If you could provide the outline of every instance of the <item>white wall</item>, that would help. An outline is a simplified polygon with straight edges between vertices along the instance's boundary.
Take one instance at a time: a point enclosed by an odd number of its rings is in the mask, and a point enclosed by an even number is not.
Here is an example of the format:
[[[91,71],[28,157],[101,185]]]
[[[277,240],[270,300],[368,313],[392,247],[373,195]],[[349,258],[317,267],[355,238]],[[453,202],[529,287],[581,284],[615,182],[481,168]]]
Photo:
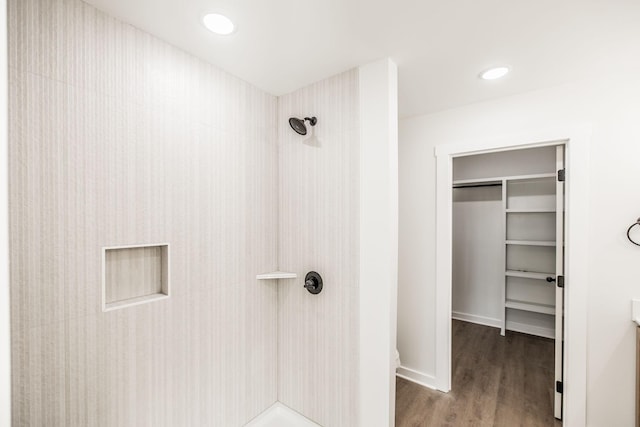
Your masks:
[[[435,296],[435,170],[434,147],[446,141],[461,141],[494,137],[538,129],[587,123],[593,124],[591,152],[590,211],[585,213],[591,224],[589,238],[590,278],[588,283],[572,283],[567,286],[587,286],[589,295],[587,374],[587,422],[589,426],[616,425],[633,425],[634,416],[635,328],[630,321],[630,299],[640,296],[640,278],[636,267],[640,253],[639,249],[626,241],[625,230],[640,214],[640,201],[637,197],[637,184],[640,180],[640,128],[637,124],[640,116],[640,80],[630,73],[626,75],[613,75],[598,81],[580,82],[423,116],[402,120],[400,126],[400,240],[398,341],[404,364],[428,376],[435,373],[435,326],[433,301]]]
[[[391,426],[395,425],[395,358],[396,336],[398,227],[398,163],[397,66],[387,58],[359,68],[360,122],[360,281],[359,291],[360,307],[360,329],[359,344],[360,364],[359,375],[360,393],[358,402],[360,415],[359,426],[376,427]]]

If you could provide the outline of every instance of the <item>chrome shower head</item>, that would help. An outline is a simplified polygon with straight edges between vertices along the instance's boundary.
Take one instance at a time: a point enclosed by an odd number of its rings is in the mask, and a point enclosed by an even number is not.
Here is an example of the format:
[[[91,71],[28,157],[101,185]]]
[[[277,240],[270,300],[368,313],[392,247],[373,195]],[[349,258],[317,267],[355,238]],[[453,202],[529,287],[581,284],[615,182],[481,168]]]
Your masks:
[[[289,118],[289,123],[292,129],[297,133],[301,135],[307,135],[307,128],[304,121],[309,121],[310,126],[315,126],[317,122],[317,117],[305,117],[304,119],[300,119],[293,117]]]

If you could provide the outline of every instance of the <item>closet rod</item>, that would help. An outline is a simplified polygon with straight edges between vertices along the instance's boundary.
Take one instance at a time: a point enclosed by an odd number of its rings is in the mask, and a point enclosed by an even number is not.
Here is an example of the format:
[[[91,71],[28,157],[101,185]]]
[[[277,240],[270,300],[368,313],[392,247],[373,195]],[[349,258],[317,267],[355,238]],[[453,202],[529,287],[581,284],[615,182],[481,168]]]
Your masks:
[[[502,186],[502,183],[488,183],[486,184],[455,184],[454,183],[453,188],[468,188],[483,187],[487,187]]]

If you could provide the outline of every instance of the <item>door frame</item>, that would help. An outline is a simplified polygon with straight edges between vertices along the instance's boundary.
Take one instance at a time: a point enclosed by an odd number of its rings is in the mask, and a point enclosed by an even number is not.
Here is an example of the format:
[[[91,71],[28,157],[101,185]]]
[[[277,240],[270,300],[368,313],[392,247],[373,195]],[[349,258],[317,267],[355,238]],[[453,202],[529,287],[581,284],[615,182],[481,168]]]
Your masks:
[[[589,160],[591,129],[590,124],[544,130],[533,130],[522,133],[468,141],[454,142],[435,146],[436,166],[436,319],[436,372],[435,385],[438,390],[448,392],[451,388],[451,330],[452,260],[452,204],[453,160],[455,157],[565,144],[565,164],[567,179],[565,186],[565,274],[564,371],[563,426],[586,426],[586,383],[587,365],[586,361],[587,341],[588,250],[589,174],[590,167]]]

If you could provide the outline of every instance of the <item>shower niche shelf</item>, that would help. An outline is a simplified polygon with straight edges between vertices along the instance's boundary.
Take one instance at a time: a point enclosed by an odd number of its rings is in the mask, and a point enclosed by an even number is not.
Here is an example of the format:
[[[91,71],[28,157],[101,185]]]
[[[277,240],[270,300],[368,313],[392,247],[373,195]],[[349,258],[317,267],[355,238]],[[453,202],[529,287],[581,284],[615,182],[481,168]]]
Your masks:
[[[102,247],[102,311],[109,311],[164,299],[169,298],[169,243],[164,243],[154,244]]]
[[[293,279],[297,278],[297,274],[295,273],[289,272],[273,271],[275,272],[270,272],[256,275],[256,279],[259,280],[265,280],[286,279]]]

